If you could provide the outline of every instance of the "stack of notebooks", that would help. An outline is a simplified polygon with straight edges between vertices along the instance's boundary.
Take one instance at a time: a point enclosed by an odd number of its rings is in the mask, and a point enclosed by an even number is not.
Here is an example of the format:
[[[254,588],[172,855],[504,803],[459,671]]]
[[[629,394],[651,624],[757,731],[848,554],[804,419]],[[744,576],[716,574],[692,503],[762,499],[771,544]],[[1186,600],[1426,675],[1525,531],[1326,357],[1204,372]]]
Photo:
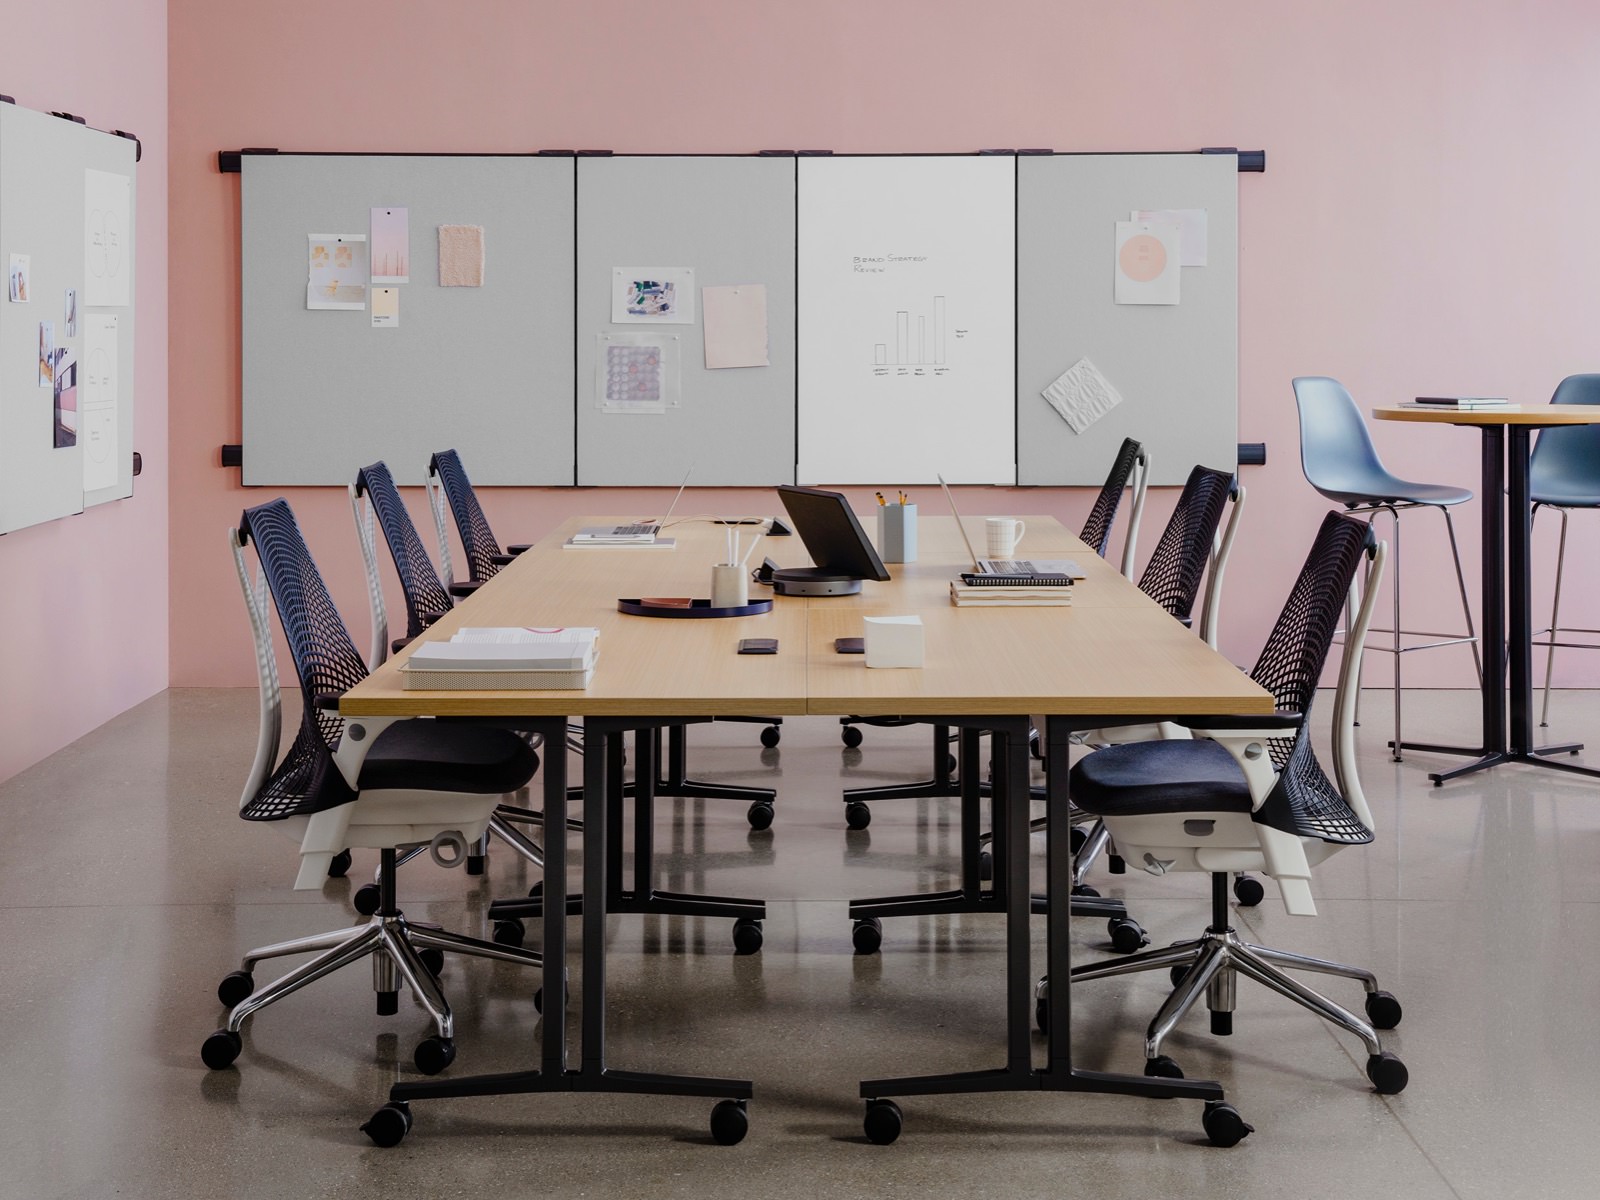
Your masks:
[[[591,627],[549,628],[487,627],[459,629],[449,642],[427,642],[417,647],[402,667],[403,685],[406,690],[533,690],[585,688],[592,677],[597,657],[598,630]]]
[[[950,582],[951,603],[960,607],[1065,606],[1071,605],[1072,581],[1071,576],[1029,575],[963,574],[960,580]]]

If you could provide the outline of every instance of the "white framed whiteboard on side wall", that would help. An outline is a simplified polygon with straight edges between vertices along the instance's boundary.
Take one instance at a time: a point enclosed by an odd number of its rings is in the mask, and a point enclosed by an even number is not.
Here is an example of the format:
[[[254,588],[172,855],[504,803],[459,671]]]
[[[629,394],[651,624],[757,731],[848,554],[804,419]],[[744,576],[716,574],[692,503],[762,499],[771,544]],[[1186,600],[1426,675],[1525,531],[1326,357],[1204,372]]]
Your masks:
[[[1015,160],[1009,156],[911,156],[802,158],[798,164],[798,482],[809,483],[930,482],[941,472],[952,483],[1011,484],[1016,481],[1015,390]]]

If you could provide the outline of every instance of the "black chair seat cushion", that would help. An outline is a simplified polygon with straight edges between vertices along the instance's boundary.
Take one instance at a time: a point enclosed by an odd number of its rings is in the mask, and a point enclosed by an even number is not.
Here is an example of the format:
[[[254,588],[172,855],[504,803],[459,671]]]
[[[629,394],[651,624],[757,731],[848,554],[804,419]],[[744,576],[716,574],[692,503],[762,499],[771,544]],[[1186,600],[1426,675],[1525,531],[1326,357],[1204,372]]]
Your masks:
[[[1250,812],[1252,807],[1247,781],[1233,757],[1216,741],[1199,739],[1150,741],[1109,746],[1088,754],[1071,769],[1070,792],[1074,805],[1096,816],[1134,815],[1191,812]]]
[[[379,735],[365,759],[358,782],[361,790],[414,789],[479,794],[497,794],[515,791],[527,783],[539,765],[537,755],[527,742],[508,730],[471,724],[416,719],[394,723]]]

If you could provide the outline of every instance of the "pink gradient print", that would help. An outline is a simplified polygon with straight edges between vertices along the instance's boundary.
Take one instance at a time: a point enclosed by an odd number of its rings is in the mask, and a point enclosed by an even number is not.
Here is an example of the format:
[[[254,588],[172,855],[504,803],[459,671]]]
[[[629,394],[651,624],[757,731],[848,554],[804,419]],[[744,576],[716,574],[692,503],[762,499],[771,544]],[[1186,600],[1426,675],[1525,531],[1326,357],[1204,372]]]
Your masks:
[[[403,283],[409,281],[409,232],[408,209],[401,207],[371,208],[370,253],[372,283]]]

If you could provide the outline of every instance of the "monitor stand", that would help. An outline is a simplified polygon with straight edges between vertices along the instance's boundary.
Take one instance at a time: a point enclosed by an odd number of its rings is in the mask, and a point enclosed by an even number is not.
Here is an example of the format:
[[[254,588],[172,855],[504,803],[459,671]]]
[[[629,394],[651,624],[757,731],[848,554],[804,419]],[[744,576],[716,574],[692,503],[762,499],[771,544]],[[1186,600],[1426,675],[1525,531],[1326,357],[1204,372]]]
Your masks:
[[[862,582],[859,578],[843,575],[820,568],[780,568],[772,574],[775,595],[818,597],[852,595],[862,591]]]

